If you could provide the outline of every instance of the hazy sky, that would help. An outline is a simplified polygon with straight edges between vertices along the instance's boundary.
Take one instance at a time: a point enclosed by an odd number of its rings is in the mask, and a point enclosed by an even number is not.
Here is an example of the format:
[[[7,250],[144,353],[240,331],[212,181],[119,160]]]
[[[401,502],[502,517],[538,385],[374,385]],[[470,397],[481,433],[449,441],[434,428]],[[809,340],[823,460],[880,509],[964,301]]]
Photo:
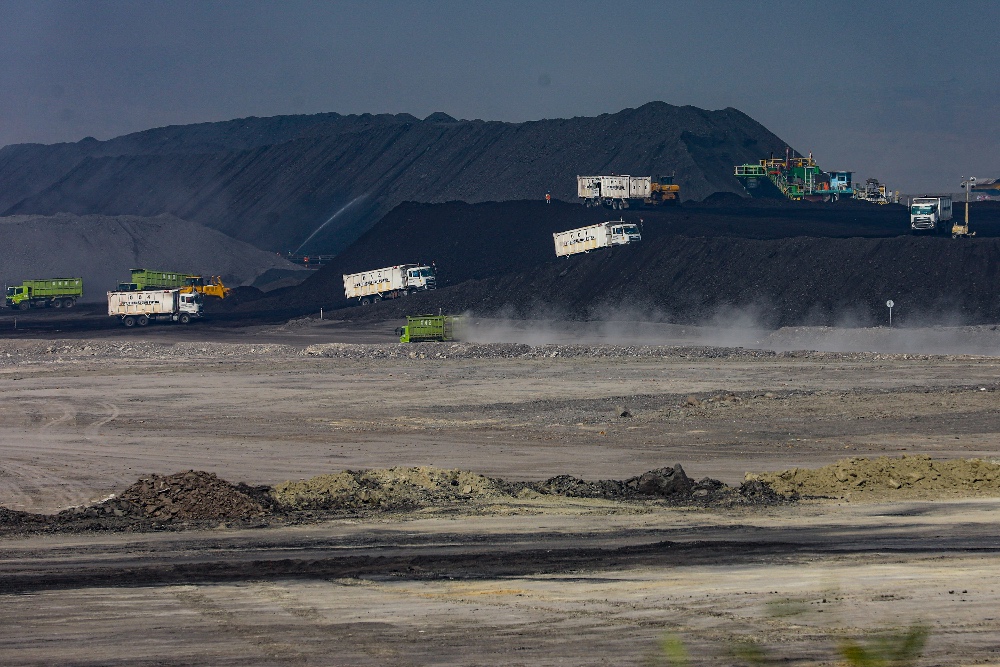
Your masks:
[[[515,121],[600,114],[657,100],[712,109],[734,106],[751,115],[801,152],[813,151],[822,168],[854,170],[860,179],[873,176],[904,192],[956,189],[961,176],[1000,177],[1000,2],[872,2],[656,1],[549,2],[457,1],[361,2],[157,1],[113,2],[0,0],[0,143],[75,141],[89,135],[102,139],[162,125],[295,113],[408,112],[420,117],[439,110],[456,117]]]

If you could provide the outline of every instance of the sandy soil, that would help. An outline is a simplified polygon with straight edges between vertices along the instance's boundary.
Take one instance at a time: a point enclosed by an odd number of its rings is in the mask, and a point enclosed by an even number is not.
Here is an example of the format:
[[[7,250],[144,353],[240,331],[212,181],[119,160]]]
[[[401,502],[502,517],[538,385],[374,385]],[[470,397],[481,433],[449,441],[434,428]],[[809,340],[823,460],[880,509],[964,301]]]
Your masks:
[[[2,540],[0,553],[0,652],[6,664],[641,664],[650,659],[665,632],[680,636],[699,665],[722,660],[734,642],[756,640],[791,662],[834,663],[838,641],[922,620],[931,626],[926,665],[997,662],[997,498],[875,504],[811,501],[788,507],[713,512],[586,500],[536,500],[500,506],[444,507],[370,522],[336,521],[319,525],[236,532],[226,528],[165,534],[48,536]],[[589,478],[620,478],[680,461],[691,476],[738,482],[745,472],[823,465],[847,456],[916,453],[940,457],[1000,457],[996,358],[868,354],[697,358],[589,357],[372,359],[310,356],[301,351],[324,337],[316,328],[290,326],[232,333],[232,342],[196,342],[191,328],[146,331],[161,352],[115,337],[86,341],[0,340],[0,506],[48,512],[108,496],[145,474],[204,468],[232,481],[270,484],[348,468],[432,464],[521,480],[566,473]]]

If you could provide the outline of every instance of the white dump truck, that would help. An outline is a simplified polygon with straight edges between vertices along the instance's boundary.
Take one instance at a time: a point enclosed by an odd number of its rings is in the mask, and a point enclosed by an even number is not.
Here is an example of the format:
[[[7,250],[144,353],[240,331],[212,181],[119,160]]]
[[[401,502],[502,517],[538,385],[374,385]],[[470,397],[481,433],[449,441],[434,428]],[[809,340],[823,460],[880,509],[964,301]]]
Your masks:
[[[130,328],[137,326],[143,327],[154,321],[188,323],[202,316],[203,296],[196,292],[184,293],[179,289],[164,290],[118,291],[108,292],[108,315],[118,317],[123,325]]]
[[[345,295],[348,299],[357,298],[363,305],[407,295],[417,291],[432,290],[436,288],[436,277],[434,267],[415,264],[404,264],[347,275],[343,275]]]
[[[910,214],[911,230],[916,231],[926,231],[944,233],[951,231],[951,226],[945,223],[953,218],[952,200],[950,196],[924,197],[912,198],[910,208]]]
[[[640,241],[641,237],[638,225],[621,220],[610,221],[553,234],[556,257],[572,255],[614,245],[624,245]]]
[[[673,177],[662,177],[618,175],[608,176],[578,176],[578,197],[583,199],[585,206],[606,206],[615,209],[622,209],[641,204],[654,205],[668,203],[679,203],[679,186],[673,184]]]

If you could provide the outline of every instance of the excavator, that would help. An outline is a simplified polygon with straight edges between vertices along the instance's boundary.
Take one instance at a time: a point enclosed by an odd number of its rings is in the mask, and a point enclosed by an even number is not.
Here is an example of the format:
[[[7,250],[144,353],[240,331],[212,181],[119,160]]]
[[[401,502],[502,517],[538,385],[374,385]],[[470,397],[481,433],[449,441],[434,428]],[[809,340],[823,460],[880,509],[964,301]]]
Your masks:
[[[225,287],[220,276],[212,276],[208,278],[201,276],[189,276],[186,280],[184,286],[179,289],[180,293],[192,293],[196,292],[208,296],[212,296],[224,299],[231,294],[231,288]]]

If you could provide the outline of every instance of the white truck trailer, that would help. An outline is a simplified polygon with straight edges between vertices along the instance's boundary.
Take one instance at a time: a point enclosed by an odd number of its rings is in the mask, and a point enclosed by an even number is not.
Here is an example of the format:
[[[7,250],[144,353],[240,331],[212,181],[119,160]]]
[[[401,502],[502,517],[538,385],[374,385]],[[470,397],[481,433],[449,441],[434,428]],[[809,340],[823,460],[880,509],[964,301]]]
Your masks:
[[[202,316],[203,299],[201,293],[183,293],[178,289],[164,290],[118,291],[108,292],[108,315],[118,317],[124,326],[131,328],[137,325],[143,327],[154,321],[189,323],[194,319]]]
[[[679,186],[673,185],[673,177],[662,177],[619,175],[609,176],[578,176],[578,197],[584,200],[585,206],[606,206],[615,209],[624,209],[633,204],[638,205],[645,204],[654,205],[666,203],[677,203],[679,196]]]
[[[921,231],[928,231],[936,233],[946,233],[951,231],[951,226],[946,223],[953,218],[952,198],[948,196],[929,197],[925,196],[911,199],[910,216],[911,228],[914,232]]]
[[[637,224],[620,221],[610,221],[553,234],[556,257],[571,255],[614,245],[624,245],[640,241],[641,237],[640,231]]]
[[[348,299],[357,298],[363,305],[407,295],[417,291],[432,290],[436,288],[436,276],[434,267],[415,264],[404,264],[343,276],[345,295]]]

